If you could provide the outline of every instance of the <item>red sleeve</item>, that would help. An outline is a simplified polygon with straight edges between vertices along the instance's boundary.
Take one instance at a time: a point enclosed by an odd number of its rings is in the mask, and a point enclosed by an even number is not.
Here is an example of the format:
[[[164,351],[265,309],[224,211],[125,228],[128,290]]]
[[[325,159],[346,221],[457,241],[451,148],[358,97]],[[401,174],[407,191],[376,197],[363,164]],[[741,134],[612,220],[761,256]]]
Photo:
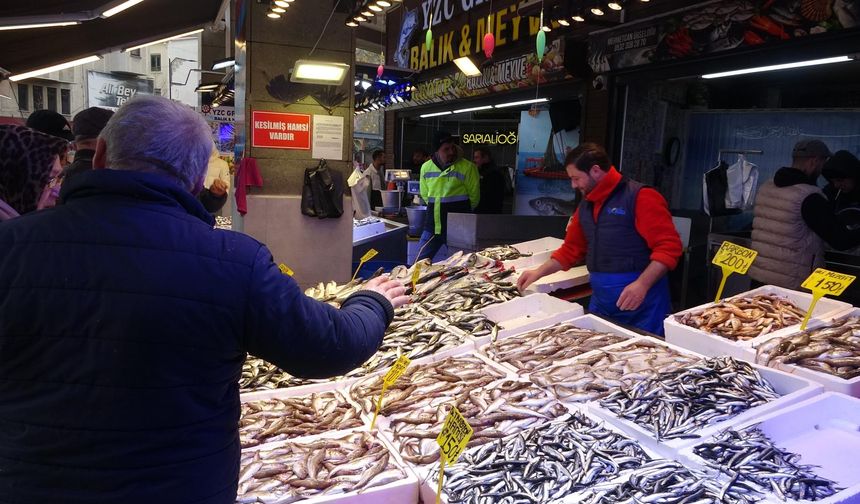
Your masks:
[[[643,188],[637,196],[635,225],[637,231],[645,240],[652,252],[650,258],[665,265],[671,270],[675,268],[682,253],[682,245],[668,208],[667,202],[660,193],[651,188]]]
[[[564,242],[561,247],[550,256],[562,265],[563,270],[567,270],[584,260],[587,252],[587,242],[581,227],[579,217],[579,209],[577,209],[570,221],[567,227]]]

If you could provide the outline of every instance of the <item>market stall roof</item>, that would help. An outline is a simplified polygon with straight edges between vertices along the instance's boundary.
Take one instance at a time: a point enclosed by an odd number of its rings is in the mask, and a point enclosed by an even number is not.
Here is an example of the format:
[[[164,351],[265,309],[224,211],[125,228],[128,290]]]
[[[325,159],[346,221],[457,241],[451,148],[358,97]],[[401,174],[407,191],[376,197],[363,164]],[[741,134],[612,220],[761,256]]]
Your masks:
[[[98,17],[105,10],[119,2],[104,0],[40,0],[36,2],[5,2],[0,17],[0,28],[11,25],[43,23],[70,20],[80,20],[80,25],[10,30],[0,30],[0,45],[3,49],[0,59],[0,68],[14,75],[28,71],[140,44],[189,31],[215,21],[226,0],[146,0],[126,10],[108,18]]]

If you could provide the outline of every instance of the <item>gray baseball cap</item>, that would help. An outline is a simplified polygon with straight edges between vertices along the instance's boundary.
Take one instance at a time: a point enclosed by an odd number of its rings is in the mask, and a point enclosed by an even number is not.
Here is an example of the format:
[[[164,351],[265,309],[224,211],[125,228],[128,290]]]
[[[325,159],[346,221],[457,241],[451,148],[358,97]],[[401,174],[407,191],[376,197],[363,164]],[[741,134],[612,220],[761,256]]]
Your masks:
[[[796,143],[792,152],[792,157],[796,158],[809,157],[817,157],[828,158],[833,155],[825,143],[817,139],[805,139],[799,141]]]

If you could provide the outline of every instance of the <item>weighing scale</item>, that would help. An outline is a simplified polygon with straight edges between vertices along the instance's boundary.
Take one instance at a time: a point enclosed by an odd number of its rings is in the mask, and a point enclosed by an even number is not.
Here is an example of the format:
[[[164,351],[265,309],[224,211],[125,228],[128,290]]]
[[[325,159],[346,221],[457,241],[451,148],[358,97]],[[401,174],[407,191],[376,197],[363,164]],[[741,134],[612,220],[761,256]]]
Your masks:
[[[381,190],[382,196],[383,206],[376,209],[381,213],[388,215],[395,214],[399,215],[401,212],[402,194],[406,189],[407,183],[411,178],[411,174],[410,170],[398,169],[385,170],[384,181],[386,187],[390,187],[392,182],[397,189],[389,190]]]

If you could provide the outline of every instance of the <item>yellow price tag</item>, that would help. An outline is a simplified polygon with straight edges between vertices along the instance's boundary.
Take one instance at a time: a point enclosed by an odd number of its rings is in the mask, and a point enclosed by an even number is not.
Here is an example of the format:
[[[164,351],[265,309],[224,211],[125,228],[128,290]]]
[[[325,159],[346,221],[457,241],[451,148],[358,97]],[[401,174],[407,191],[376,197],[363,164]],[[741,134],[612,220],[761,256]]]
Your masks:
[[[384,395],[387,388],[394,384],[397,380],[405,371],[411,362],[411,361],[406,355],[401,355],[384,376],[383,379],[383,387],[377,402],[371,425],[371,430],[374,429],[377,418],[380,411]]]
[[[282,273],[289,276],[294,276],[294,271],[283,263],[281,263],[280,265],[279,263],[279,268]]]
[[[444,468],[447,462],[455,463],[466,447],[473,434],[473,429],[468,423],[456,407],[452,407],[443,424],[442,430],[436,440],[440,448],[441,457],[436,500],[437,504],[441,503],[441,497],[442,485],[444,477]]]
[[[361,257],[359,265],[353,275],[352,280],[354,280],[357,276],[358,272],[365,263],[374,257],[379,253],[374,249],[370,249]]]
[[[378,253],[375,249],[371,249],[359,260],[363,263],[368,261],[375,257]]]
[[[733,273],[746,274],[757,255],[757,251],[737,245],[728,241],[724,241],[711,262],[722,269],[722,279],[715,298],[715,302],[718,302],[721,298],[727,278]]]
[[[417,282],[420,277],[421,264],[422,263],[418,262],[414,264],[414,269],[413,271],[411,280],[413,292],[415,290]]]
[[[801,330],[805,330],[808,321],[819,299],[825,295],[840,296],[845,290],[856,278],[856,276],[835,272],[821,268],[817,268],[800,286],[813,292],[813,299],[801,325]]]

